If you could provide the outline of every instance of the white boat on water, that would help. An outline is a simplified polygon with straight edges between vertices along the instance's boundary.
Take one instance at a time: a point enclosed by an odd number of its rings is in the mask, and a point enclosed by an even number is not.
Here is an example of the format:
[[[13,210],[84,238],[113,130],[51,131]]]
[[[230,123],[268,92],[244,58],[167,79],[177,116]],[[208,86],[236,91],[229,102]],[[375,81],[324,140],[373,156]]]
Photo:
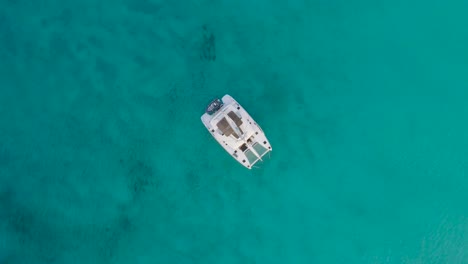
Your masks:
[[[272,147],[261,128],[238,102],[228,95],[224,95],[221,100],[217,98],[209,104],[201,118],[202,122],[211,134],[226,151],[241,164],[247,168],[250,169],[268,153],[272,151]]]

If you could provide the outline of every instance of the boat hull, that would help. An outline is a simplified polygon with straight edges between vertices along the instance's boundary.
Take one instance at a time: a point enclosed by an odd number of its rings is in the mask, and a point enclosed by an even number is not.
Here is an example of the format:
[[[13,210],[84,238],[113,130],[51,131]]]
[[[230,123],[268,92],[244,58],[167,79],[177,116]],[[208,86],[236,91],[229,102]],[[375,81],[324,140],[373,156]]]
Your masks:
[[[261,128],[250,115],[235,99],[228,95],[222,97],[223,106],[215,113],[209,114],[207,113],[203,114],[201,118],[202,122],[213,137],[225,150],[232,157],[245,167],[250,169],[267,154],[272,151],[272,148],[269,141]],[[241,124],[238,128],[242,133],[239,138],[227,137],[218,129],[214,123],[214,121],[227,116],[230,112],[234,112],[240,119]]]

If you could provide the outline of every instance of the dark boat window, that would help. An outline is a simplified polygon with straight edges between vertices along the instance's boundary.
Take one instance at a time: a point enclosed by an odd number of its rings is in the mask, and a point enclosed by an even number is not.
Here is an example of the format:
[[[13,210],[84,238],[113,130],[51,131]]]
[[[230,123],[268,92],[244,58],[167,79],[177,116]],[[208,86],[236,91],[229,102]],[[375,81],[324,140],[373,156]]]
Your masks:
[[[243,152],[247,149],[248,149],[246,145],[247,144],[244,144],[240,146],[241,151]]]

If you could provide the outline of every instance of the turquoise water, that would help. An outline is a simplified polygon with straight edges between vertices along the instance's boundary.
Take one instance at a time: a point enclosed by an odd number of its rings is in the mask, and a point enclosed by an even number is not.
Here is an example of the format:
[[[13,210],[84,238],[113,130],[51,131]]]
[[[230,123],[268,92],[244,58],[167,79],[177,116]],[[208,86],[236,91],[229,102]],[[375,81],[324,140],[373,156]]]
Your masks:
[[[4,1],[0,5],[0,263],[220,263],[468,263],[468,136],[468,25],[466,1],[338,1],[170,1],[146,0],[94,1]],[[273,146],[272,156],[256,170],[246,170],[220,148],[199,121],[207,102],[228,93],[238,100],[262,126]]]

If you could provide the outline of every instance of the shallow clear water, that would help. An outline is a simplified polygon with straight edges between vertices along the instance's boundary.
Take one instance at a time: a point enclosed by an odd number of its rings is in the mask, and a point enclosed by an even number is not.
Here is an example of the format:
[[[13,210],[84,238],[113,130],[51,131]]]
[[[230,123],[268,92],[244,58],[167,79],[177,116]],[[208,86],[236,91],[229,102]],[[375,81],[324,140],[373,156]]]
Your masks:
[[[468,34],[467,1],[439,1],[191,1],[126,0],[114,1],[46,1],[2,1],[0,10],[0,263],[411,263],[468,263],[467,162]],[[207,102],[228,93],[238,100],[262,126],[275,150],[259,170],[247,171],[219,147],[199,121]]]

